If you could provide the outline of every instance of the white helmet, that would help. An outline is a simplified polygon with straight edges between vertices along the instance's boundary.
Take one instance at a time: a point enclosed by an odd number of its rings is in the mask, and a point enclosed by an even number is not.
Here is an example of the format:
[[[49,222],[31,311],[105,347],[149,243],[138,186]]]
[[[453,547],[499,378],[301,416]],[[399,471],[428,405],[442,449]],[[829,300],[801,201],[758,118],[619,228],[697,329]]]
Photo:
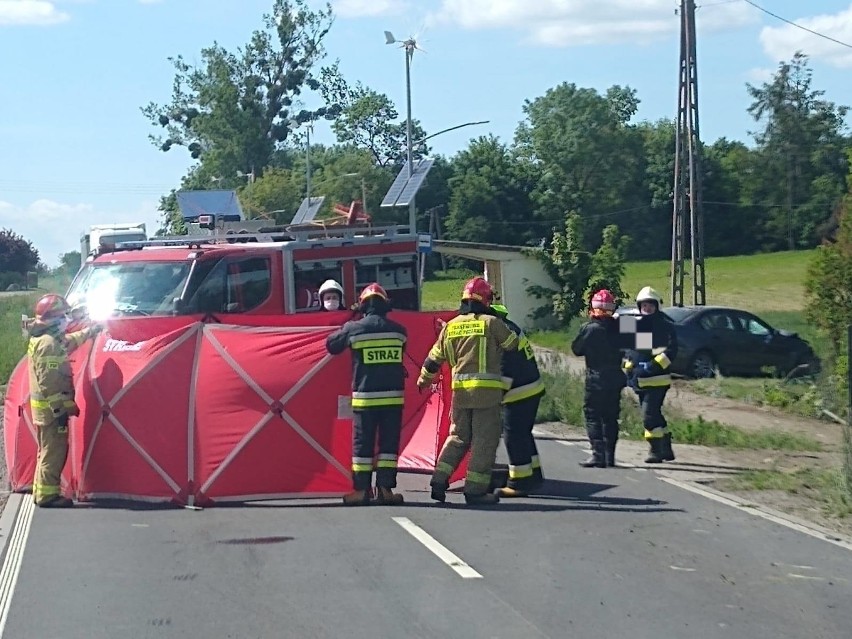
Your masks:
[[[663,302],[662,296],[654,289],[650,286],[646,286],[639,291],[636,298],[636,303],[640,304],[643,302],[651,301],[656,302],[658,307],[662,306]]]
[[[318,293],[321,299],[324,293],[331,291],[337,291],[342,300],[344,293],[342,286],[336,281],[332,279],[328,279],[320,287]]]

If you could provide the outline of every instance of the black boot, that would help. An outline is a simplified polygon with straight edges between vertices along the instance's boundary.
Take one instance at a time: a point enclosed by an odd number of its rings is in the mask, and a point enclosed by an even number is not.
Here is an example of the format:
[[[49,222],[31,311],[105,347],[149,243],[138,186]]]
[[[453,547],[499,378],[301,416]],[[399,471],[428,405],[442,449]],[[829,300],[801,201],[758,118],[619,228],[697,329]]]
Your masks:
[[[651,449],[648,456],[645,460],[645,463],[652,464],[658,464],[664,461],[662,452],[663,438],[654,438],[647,440]]]
[[[446,500],[446,492],[449,486],[445,483],[431,483],[431,499],[443,504]]]
[[[661,457],[663,461],[674,461],[676,458],[671,445],[672,438],[670,433],[667,433],[662,440],[660,448]]]
[[[615,452],[617,440],[607,440],[605,446],[605,461],[607,467],[616,467]]]
[[[591,440],[592,455],[588,460],[579,463],[581,467],[590,468],[606,468],[605,449],[603,440]]]

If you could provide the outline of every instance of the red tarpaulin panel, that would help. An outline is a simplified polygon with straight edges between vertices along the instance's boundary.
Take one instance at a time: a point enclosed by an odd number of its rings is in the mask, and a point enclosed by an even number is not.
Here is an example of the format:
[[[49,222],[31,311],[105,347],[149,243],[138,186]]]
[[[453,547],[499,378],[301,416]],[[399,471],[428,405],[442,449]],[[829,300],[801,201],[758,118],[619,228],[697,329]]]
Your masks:
[[[71,420],[70,458],[65,470],[66,493],[83,499],[109,496],[166,501],[210,503],[217,500],[341,494],[350,489],[351,421],[345,413],[351,386],[351,355],[329,356],[324,345],[328,334],[354,315],[346,312],[290,316],[225,316],[226,321],[240,324],[218,324],[215,318],[139,318],[109,320],[106,331],[95,340],[90,356],[88,344],[73,357],[81,416]],[[401,470],[432,472],[437,451],[449,431],[450,390],[447,383],[438,383],[438,392],[418,392],[415,382],[421,365],[441,328],[438,319],[448,320],[454,313],[395,312],[390,316],[406,326],[409,336],[406,352],[407,380],[400,462]],[[32,484],[37,444],[29,415],[26,360],[22,360],[9,382],[4,408],[7,463],[12,490],[24,490]]]
[[[331,329],[258,329],[207,325],[199,355],[200,363],[196,391],[197,493],[198,499],[243,498],[261,495],[340,494],[349,487],[349,453],[336,460],[330,451],[334,439],[349,435],[335,431],[338,409],[337,395],[348,393],[348,368],[344,361],[336,361],[325,351],[325,339]]]
[[[87,368],[87,390],[81,416],[74,431],[75,438],[81,442],[82,458],[78,469],[78,496],[126,496],[180,500],[186,496],[189,454],[188,437],[190,386],[200,324],[194,324],[136,344],[116,347],[114,337],[100,335],[94,345],[94,354]]]

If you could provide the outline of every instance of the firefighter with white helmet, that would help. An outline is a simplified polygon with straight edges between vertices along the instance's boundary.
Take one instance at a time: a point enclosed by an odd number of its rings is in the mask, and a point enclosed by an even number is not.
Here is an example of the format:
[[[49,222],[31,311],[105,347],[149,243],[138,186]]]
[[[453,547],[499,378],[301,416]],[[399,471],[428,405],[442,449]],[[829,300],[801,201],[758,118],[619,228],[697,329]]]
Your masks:
[[[660,463],[676,459],[671,444],[671,434],[661,409],[671,383],[670,366],[676,356],[678,348],[676,334],[670,319],[660,311],[663,301],[661,295],[649,286],[645,286],[637,295],[636,302],[641,315],[639,322],[641,332],[650,333],[652,338],[651,348],[633,348],[627,351],[624,366],[630,385],[638,395],[644,427],[644,436],[651,448],[645,463]]]
[[[618,440],[621,390],[626,386],[625,376],[621,368],[622,359],[619,341],[618,321],[614,318],[617,303],[614,296],[609,290],[603,289],[594,293],[590,300],[589,321],[582,326],[571,346],[574,355],[585,357],[585,387],[583,408],[586,430],[593,456],[580,464],[585,468],[614,467],[616,445]]]
[[[446,323],[424,362],[417,384],[421,390],[429,386],[443,364],[448,361],[451,365],[452,409],[452,427],[439,455],[430,483],[432,500],[445,502],[450,478],[470,448],[471,454],[465,479],[464,492],[466,502],[472,505],[497,503],[500,497],[488,491],[502,431],[501,406],[504,393],[510,386],[501,374],[502,352],[518,349],[519,339],[500,318],[491,313],[489,308],[494,298],[494,290],[484,278],[474,277],[464,287],[458,316]]]
[[[318,293],[321,310],[326,311],[330,311],[345,310],[344,299],[344,289],[336,280],[330,279],[324,282],[320,287]]]
[[[352,387],[353,429],[352,476],[354,490],[343,497],[344,504],[354,506],[369,504],[372,494],[372,479],[374,467],[374,451],[378,437],[378,457],[376,461],[376,502],[385,505],[403,504],[403,496],[392,491],[397,486],[397,469],[404,399],[404,385],[405,373],[403,360],[407,331],[402,325],[385,317],[391,308],[387,292],[376,282],[365,287],[359,297],[359,309],[363,318],[347,322],[343,327],[329,336],[326,344],[328,352],[336,355],[348,348],[352,351],[353,383]]]
[[[40,298],[35,307],[36,318],[29,326],[28,360],[30,389],[30,403],[33,421],[38,433],[38,453],[33,488],[33,499],[39,507],[72,507],[73,501],[60,495],[60,480],[62,471],[67,459],[69,418],[80,415],[79,408],[74,400],[74,388],[69,353],[102,330],[99,324],[70,334],[65,333],[71,308],[61,295],[49,294]]]

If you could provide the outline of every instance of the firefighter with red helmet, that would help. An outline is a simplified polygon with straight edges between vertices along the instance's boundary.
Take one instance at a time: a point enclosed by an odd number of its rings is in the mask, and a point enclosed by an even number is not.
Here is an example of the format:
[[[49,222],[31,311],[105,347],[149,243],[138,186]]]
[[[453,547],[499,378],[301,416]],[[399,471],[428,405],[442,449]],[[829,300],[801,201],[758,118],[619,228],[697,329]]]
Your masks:
[[[585,358],[586,371],[585,377],[584,418],[592,455],[588,460],[581,462],[581,466],[602,468],[615,466],[615,451],[618,438],[621,390],[627,385],[622,367],[622,357],[620,347],[618,321],[613,317],[616,309],[616,300],[609,290],[603,289],[594,293],[590,302],[590,320],[582,326],[571,347],[574,354]]]
[[[636,303],[641,315],[640,322],[643,326],[639,330],[651,335],[651,348],[635,347],[627,351],[624,368],[632,387],[638,396],[644,427],[644,436],[651,449],[645,463],[659,463],[675,460],[667,421],[662,413],[662,406],[671,383],[670,366],[677,354],[678,344],[674,327],[670,319],[660,311],[663,301],[661,295],[650,286],[646,286],[637,294]]]
[[[349,348],[352,354],[353,382],[352,387],[353,431],[352,476],[354,490],[343,497],[344,504],[355,506],[369,504],[372,496],[372,481],[377,435],[378,439],[378,456],[376,460],[376,502],[385,505],[403,504],[403,495],[392,492],[397,484],[397,469],[402,421],[405,373],[403,359],[407,333],[406,328],[386,317],[391,308],[387,292],[378,284],[372,283],[364,288],[359,297],[359,309],[364,317],[347,323],[328,337],[326,345],[329,353],[336,355]]]
[[[439,455],[430,483],[432,500],[445,502],[450,478],[470,448],[471,453],[464,488],[465,501],[469,504],[491,504],[499,502],[499,496],[488,491],[502,429],[501,402],[509,385],[501,373],[502,352],[518,349],[519,339],[489,308],[494,298],[493,289],[484,278],[475,277],[465,284],[458,316],[446,323],[424,362],[417,384],[421,390],[429,386],[445,361],[450,363],[452,371],[452,427]]]
[[[98,324],[70,334],[65,333],[71,308],[63,297],[55,294],[47,294],[38,301],[35,308],[35,319],[29,326],[28,360],[30,389],[30,403],[33,421],[38,433],[38,453],[33,488],[33,497],[36,504],[42,507],[73,507],[73,501],[60,495],[60,477],[67,459],[69,418],[80,414],[79,408],[74,400],[74,388],[69,353],[102,330]]]
[[[513,381],[503,400],[503,437],[509,460],[509,476],[507,485],[498,491],[500,497],[524,497],[542,486],[544,479],[535,439],[532,432],[539,405],[545,389],[531,344],[521,328],[508,318],[508,310],[503,304],[492,304],[491,309],[519,339],[518,350],[504,352],[502,359],[502,374]]]

